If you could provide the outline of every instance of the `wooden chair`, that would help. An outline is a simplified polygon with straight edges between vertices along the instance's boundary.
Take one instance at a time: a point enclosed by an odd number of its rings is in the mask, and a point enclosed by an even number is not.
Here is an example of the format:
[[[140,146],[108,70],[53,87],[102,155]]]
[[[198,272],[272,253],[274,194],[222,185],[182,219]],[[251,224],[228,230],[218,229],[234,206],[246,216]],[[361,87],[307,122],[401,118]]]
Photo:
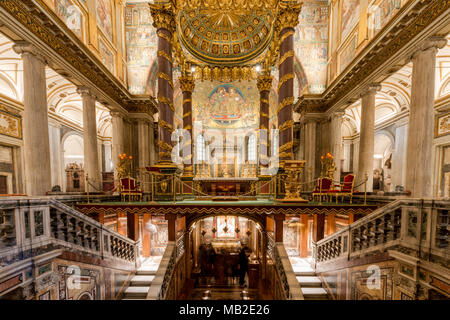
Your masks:
[[[332,179],[325,177],[321,178],[318,178],[316,187],[312,194],[313,202],[317,196],[318,198],[319,196],[319,200],[322,201],[322,196],[325,196],[327,200],[329,195],[328,191],[331,189],[332,185]]]
[[[121,200],[125,202],[127,195],[129,201],[136,200],[142,201],[142,191],[137,187],[135,178],[127,177],[126,178],[122,178],[120,179],[121,187]]]
[[[338,189],[330,190],[328,192],[332,199],[334,195],[336,198],[336,203],[338,203],[338,197],[341,196],[341,201],[343,202],[345,197],[349,197],[350,201],[350,203],[352,203],[352,199],[354,192],[354,185],[355,175],[351,174],[349,174],[344,177],[343,185],[337,185]]]

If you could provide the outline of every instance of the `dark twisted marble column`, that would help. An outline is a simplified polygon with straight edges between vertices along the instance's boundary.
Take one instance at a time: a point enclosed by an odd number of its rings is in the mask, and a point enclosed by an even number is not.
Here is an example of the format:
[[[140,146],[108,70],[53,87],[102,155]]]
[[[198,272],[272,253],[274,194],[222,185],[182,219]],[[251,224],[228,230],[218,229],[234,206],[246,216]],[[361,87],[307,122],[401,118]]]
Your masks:
[[[269,166],[268,159],[270,147],[269,149],[269,99],[270,91],[272,83],[272,77],[269,75],[260,75],[257,81],[257,85],[260,95],[260,122],[259,127],[260,131],[259,140],[259,151],[260,171],[260,175],[266,175],[269,173],[267,171]]]
[[[183,176],[187,177],[193,176],[193,150],[192,145],[193,139],[192,135],[193,131],[192,124],[192,93],[194,89],[195,85],[194,80],[192,76],[183,76],[179,78],[180,82],[181,89],[183,94],[183,129],[189,132],[189,140],[183,140],[183,144],[182,148],[183,152],[184,169]]]
[[[159,163],[171,163],[171,153],[173,146],[171,139],[171,135],[174,130],[173,123],[174,116],[173,93],[172,64],[172,49],[173,33],[175,30],[175,20],[174,11],[171,3],[157,3],[155,4],[150,4],[150,8],[153,19],[153,26],[157,28],[158,44],[157,58],[158,68],[157,77],[158,75],[158,93],[159,127],[158,131]]]
[[[279,69],[278,102],[279,103],[277,111],[278,117],[279,143],[279,161],[294,160],[293,149],[293,127],[294,123],[293,118],[294,90],[294,39],[295,27],[298,23],[298,15],[301,9],[301,4],[294,4],[281,1],[279,14],[278,18],[279,28],[280,57],[278,65]]]

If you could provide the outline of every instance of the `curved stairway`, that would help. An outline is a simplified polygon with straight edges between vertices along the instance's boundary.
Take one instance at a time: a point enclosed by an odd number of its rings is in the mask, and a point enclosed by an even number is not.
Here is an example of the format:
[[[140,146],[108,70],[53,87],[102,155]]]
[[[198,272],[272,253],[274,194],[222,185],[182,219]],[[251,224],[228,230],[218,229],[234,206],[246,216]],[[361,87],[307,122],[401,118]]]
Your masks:
[[[147,262],[144,262],[143,264],[137,271],[130,281],[128,288],[124,292],[123,300],[146,300],[148,292],[152,282],[155,277],[159,265],[160,257],[159,260]]]

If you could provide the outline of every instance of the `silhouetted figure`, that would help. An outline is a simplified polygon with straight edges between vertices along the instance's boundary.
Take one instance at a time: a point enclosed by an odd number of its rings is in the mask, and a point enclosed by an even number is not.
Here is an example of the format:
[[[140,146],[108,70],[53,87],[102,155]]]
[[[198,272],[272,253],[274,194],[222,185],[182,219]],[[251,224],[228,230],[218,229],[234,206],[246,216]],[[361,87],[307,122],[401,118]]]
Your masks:
[[[244,247],[240,250],[239,257],[239,270],[240,278],[239,283],[241,287],[244,287],[245,283],[245,276],[248,271],[248,259],[246,251]]]
[[[216,253],[212,245],[213,244],[209,244],[208,249],[208,253],[207,251],[208,257],[208,265],[209,273],[212,274],[214,273],[214,266],[216,255]]]
[[[204,245],[200,245],[199,250],[199,256],[201,271],[201,275],[204,276],[207,274],[208,270],[208,261],[207,250]]]

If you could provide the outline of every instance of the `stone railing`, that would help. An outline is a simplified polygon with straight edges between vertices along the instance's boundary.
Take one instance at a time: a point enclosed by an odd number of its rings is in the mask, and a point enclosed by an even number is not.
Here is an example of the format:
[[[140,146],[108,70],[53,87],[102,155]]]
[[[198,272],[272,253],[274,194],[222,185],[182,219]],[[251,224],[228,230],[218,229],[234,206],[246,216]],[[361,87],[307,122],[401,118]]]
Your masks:
[[[342,259],[348,260],[364,256],[377,251],[386,251],[391,248],[400,246],[408,250],[419,252],[419,255],[426,254],[442,258],[447,261],[450,259],[449,241],[450,201],[411,199],[400,199],[374,211],[369,215],[359,220],[336,233],[316,243],[314,250],[314,255],[316,266],[337,262]]]
[[[274,264],[279,281],[281,285],[281,290],[284,294],[285,300],[304,300],[303,295],[298,281],[297,280],[288,256],[283,243],[276,243],[272,237],[267,233],[267,252],[269,256],[272,260]]]
[[[56,200],[49,198],[29,198],[17,200],[5,200],[0,203],[0,268],[50,251],[61,249],[99,257],[103,259],[118,259],[123,262],[136,264],[137,250],[137,243],[113,231],[106,228],[100,223],[86,216],[74,209]]]
[[[178,263],[184,256],[185,252],[185,236],[181,235],[177,241],[169,241],[155,276],[150,287],[147,297],[147,300],[163,300],[168,299],[170,289],[174,284],[174,277]]]

